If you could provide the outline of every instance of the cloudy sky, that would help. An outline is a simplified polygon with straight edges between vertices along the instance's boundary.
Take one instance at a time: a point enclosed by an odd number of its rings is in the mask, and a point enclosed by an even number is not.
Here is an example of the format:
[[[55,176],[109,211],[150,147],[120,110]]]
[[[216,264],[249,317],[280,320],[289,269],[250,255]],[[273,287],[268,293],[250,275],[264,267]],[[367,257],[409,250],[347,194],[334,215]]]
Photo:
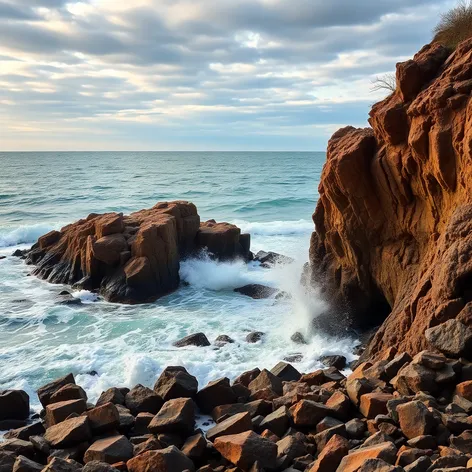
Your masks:
[[[440,0],[95,0],[79,2],[64,0],[0,0],[0,150],[323,150],[330,135],[339,127],[347,124],[365,126],[369,107],[380,95],[371,92],[371,79],[394,70],[395,63],[408,58],[429,41],[440,14],[455,2]]]

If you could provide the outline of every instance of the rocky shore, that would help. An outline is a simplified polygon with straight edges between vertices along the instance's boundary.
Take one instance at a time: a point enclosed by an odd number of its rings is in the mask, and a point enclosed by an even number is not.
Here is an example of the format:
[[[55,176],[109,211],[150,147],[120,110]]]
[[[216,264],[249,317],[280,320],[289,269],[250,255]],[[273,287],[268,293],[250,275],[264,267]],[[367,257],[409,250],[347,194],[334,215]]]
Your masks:
[[[297,471],[320,472],[464,472],[472,469],[472,351],[466,347],[472,338],[472,331],[463,325],[454,327],[463,331],[460,338],[451,337],[454,330],[430,333],[429,339],[434,350],[420,352],[414,358],[391,347],[377,362],[362,362],[346,377],[336,366],[342,369],[343,361],[338,355],[323,360],[328,368],[302,374],[291,364],[280,362],[271,371],[255,369],[242,374],[232,382],[227,378],[216,379],[200,389],[197,379],[183,367],[167,367],[156,381],[153,389],[138,384],[131,389],[116,387],[103,392],[95,405],[88,402],[87,395],[70,374],[39,388],[37,393],[44,410],[30,418],[29,398],[26,392],[18,390],[0,391],[0,429],[9,429],[0,445],[0,472],[218,472]],[[196,420],[203,417],[204,432],[196,427]]]

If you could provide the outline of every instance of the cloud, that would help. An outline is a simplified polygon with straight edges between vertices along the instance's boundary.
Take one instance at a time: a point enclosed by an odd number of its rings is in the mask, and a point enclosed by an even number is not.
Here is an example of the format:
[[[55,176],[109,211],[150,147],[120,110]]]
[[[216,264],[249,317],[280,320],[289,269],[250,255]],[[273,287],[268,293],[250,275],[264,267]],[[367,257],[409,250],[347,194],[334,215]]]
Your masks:
[[[369,107],[380,96],[370,93],[372,77],[394,70],[395,63],[409,57],[431,38],[431,33],[440,13],[451,4],[443,0],[357,0],[334,0],[330,2],[314,0],[137,0],[130,2],[55,0],[1,0],[0,5],[0,105],[1,141],[5,149],[34,148],[68,149],[79,144],[80,148],[173,149],[211,148],[240,149],[323,149],[329,136],[338,126],[349,124],[365,126]]]

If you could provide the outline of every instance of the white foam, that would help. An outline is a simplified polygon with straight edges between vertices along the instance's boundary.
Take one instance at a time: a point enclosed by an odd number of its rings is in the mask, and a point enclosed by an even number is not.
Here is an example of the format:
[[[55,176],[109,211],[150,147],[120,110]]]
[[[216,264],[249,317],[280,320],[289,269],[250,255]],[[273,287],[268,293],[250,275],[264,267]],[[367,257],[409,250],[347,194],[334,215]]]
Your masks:
[[[301,219],[300,220],[288,221],[249,222],[244,220],[236,220],[232,223],[241,228],[242,232],[252,234],[250,235],[271,236],[303,234],[308,234],[314,231],[314,225],[312,221]]]
[[[60,228],[61,224],[35,224],[33,225],[24,225],[14,228],[5,229],[0,231],[0,247],[7,247],[16,246],[22,244],[31,244],[36,242],[39,237],[54,229]]]

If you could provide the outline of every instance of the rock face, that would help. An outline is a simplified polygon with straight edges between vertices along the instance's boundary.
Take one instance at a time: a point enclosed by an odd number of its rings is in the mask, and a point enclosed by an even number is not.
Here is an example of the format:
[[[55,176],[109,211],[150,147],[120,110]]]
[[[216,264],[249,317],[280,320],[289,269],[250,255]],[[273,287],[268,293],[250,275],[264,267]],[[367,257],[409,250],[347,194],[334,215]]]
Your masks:
[[[42,236],[27,254],[26,262],[35,265],[34,274],[53,283],[74,284],[89,290],[99,291],[109,301],[127,303],[138,303],[151,301],[176,289],[179,283],[179,263],[182,258],[206,248],[216,259],[249,258],[250,236],[242,233],[236,226],[212,221],[201,223],[195,204],[183,201],[157,203],[153,208],[139,211],[126,216],[120,213],[91,214],[87,218]]]
[[[378,358],[385,349],[393,346],[402,351],[414,354],[431,346],[423,335],[426,330],[454,318],[470,327],[472,323],[472,292],[469,285],[472,280],[472,129],[470,93],[472,89],[472,39],[462,43],[453,54],[438,44],[427,45],[411,60],[397,65],[397,89],[389,97],[373,106],[369,120],[372,128],[358,129],[347,127],[338,131],[331,138],[319,188],[320,197],[313,217],[316,229],[311,238],[310,257],[313,281],[321,284],[327,299],[332,301],[338,313],[349,313],[355,325],[367,327],[383,323],[367,349],[364,358]]]

